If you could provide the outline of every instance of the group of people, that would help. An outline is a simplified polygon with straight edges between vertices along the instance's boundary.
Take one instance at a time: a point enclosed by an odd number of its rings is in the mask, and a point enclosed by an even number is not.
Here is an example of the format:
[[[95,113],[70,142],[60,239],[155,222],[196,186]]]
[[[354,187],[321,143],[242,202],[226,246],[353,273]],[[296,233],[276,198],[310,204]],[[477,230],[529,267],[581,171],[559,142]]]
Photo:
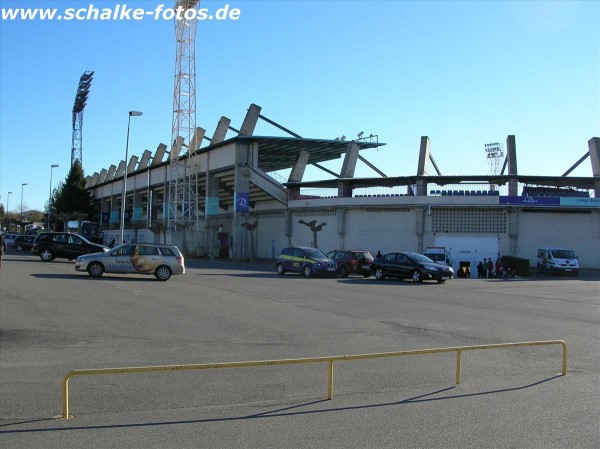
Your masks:
[[[513,278],[515,275],[513,267],[509,265],[504,267],[499,257],[494,264],[491,258],[487,259],[485,257],[482,263],[481,260],[477,266],[477,273],[479,279],[491,278],[500,278],[504,279]]]

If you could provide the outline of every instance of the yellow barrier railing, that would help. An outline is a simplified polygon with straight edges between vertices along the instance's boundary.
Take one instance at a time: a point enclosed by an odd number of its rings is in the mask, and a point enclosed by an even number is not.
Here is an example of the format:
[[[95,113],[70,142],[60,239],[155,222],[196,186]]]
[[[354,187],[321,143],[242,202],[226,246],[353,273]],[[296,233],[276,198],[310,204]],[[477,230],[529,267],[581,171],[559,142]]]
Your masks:
[[[562,345],[562,376],[567,374],[567,347],[565,342],[561,340],[549,340],[547,341],[539,341],[467,346],[380,353],[305,358],[238,362],[197,364],[134,367],[73,370],[66,374],[63,380],[62,392],[63,402],[63,417],[68,420],[69,414],[69,394],[68,383],[70,378],[74,376],[141,373],[171,371],[196,370],[218,368],[233,368],[298,364],[317,363],[328,363],[328,374],[327,399],[331,400],[333,396],[333,361],[344,361],[417,355],[451,352],[456,352],[456,385],[460,384],[462,352],[472,350],[495,349],[530,346],[551,345]]]

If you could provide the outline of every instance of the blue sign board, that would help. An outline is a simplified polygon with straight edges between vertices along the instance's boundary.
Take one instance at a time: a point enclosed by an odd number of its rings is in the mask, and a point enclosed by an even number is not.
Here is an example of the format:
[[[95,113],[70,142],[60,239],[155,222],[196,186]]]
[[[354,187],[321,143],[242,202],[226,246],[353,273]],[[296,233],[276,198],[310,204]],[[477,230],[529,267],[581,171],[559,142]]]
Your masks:
[[[234,192],[235,210],[237,212],[248,212],[249,210],[249,193],[247,192]]]
[[[588,207],[600,208],[600,198],[568,197],[560,197],[560,205],[563,206]]]
[[[560,205],[560,198],[556,197],[542,197],[520,196],[500,196],[499,199],[499,204],[512,205],[517,205],[530,207],[539,206],[547,206],[551,205],[556,206]]]
[[[589,207],[600,208],[600,198],[574,197],[548,197],[526,196],[501,196],[499,199],[499,204],[508,205],[517,205],[526,207],[547,206],[583,207]]]

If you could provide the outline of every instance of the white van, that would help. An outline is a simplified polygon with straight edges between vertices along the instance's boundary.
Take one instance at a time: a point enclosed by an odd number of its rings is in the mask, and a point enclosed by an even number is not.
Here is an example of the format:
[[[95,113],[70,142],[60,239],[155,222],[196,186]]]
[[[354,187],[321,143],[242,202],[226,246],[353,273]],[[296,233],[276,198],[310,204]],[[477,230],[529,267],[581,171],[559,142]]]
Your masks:
[[[423,254],[435,262],[439,264],[448,266],[452,266],[451,255],[445,247],[427,247]]]
[[[577,276],[579,272],[579,266],[578,259],[573,250],[569,249],[553,248],[538,248],[537,263],[537,269],[552,274],[556,274],[563,273]]]

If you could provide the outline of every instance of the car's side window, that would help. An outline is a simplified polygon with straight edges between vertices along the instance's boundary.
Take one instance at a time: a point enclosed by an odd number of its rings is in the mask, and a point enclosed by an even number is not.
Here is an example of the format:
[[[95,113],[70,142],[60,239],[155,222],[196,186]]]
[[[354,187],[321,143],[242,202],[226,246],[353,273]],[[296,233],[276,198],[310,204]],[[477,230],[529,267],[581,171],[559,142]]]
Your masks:
[[[295,257],[304,258],[305,256],[304,251],[299,248],[295,248],[294,255]]]
[[[66,238],[65,234],[58,234],[54,235],[52,240],[55,242],[65,243],[66,242]]]
[[[113,255],[118,256],[129,256],[134,254],[135,245],[127,245],[119,248],[113,253]]]
[[[68,243],[72,244],[81,245],[83,242],[80,238],[74,235],[69,235],[68,242]]]
[[[394,263],[396,258],[396,255],[394,254],[389,254],[385,256],[385,262],[392,263]]]
[[[156,247],[152,246],[139,246],[138,251],[138,255],[158,255],[158,250]]]
[[[160,249],[163,255],[168,256],[175,256],[174,252],[169,248],[163,247]]]

